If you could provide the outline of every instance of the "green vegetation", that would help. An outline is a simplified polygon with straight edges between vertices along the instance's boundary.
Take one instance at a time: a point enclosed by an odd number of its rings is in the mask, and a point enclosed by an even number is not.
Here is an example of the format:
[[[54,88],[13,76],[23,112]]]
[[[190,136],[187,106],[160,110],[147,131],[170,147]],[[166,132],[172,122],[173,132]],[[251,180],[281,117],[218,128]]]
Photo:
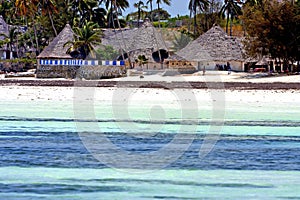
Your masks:
[[[88,56],[90,55],[91,57],[95,58],[95,51],[94,46],[102,44],[101,43],[102,31],[98,29],[97,28],[97,24],[93,22],[89,22],[85,21],[87,22],[81,28],[77,27],[74,28],[74,33],[75,40],[66,42],[64,45],[65,46],[70,44],[70,46],[67,51],[67,53],[73,54],[73,57],[84,59]]]
[[[139,66],[144,66],[144,64],[146,64],[148,60],[145,56],[146,55],[139,55],[137,59],[134,61],[137,62]]]
[[[180,36],[176,36],[175,34],[174,38],[175,36],[175,41],[173,42],[174,48],[177,51],[183,48],[188,45],[188,44],[191,40],[191,38],[185,34],[180,34]]]
[[[252,56],[263,55],[268,55],[279,60],[283,60],[287,66],[289,61],[300,61],[300,5],[299,0],[296,5],[295,3],[287,0],[281,2],[269,0],[264,0],[264,1],[255,3],[249,2],[244,6],[244,14],[242,18],[244,23],[244,27],[247,34],[247,39],[245,43],[248,54]]]
[[[119,55],[118,51],[114,50],[112,46],[101,46],[100,48],[96,50],[96,58],[99,60],[116,60],[116,59]]]
[[[58,33],[64,28],[67,23],[70,24],[76,35],[75,40],[67,43],[72,45],[68,52],[78,52],[83,57],[95,54],[95,46],[99,46],[101,42],[100,37],[102,34],[101,28],[117,28],[127,26],[127,22],[141,19],[150,18],[155,27],[165,28],[171,35],[166,36],[172,40],[175,49],[180,49],[185,45],[190,37],[195,38],[207,31],[215,24],[217,24],[224,28],[229,35],[236,36],[246,36],[245,45],[248,54],[253,56],[262,55],[268,55],[272,57],[285,60],[285,62],[299,60],[300,41],[300,21],[300,0],[285,0],[281,1],[271,0],[248,0],[244,1],[236,0],[189,0],[189,4],[188,8],[190,11],[190,16],[178,16],[171,18],[167,10],[160,9],[162,4],[170,6],[173,2],[170,0],[136,0],[132,2],[136,8],[136,12],[131,13],[125,18],[121,19],[122,14],[129,6],[129,0],[119,0],[115,1],[105,0],[44,0],[40,1],[34,0],[2,0],[0,7],[0,13],[8,24],[18,26],[22,30],[12,28],[7,36],[2,35],[3,40],[0,41],[0,46],[10,49],[18,49],[17,55],[22,58],[32,57],[32,54],[41,52]],[[104,58],[108,58],[116,55],[109,46],[103,49],[98,50],[98,55]],[[21,53],[20,49],[26,49],[29,51]],[[173,32],[179,32],[175,35]]]

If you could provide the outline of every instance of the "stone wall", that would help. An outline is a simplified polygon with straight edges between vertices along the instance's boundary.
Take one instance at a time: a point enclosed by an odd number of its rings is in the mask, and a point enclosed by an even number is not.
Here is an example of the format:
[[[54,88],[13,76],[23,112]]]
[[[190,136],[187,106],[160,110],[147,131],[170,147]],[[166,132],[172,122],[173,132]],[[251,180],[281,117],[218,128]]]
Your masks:
[[[82,66],[78,69],[77,73],[76,78],[85,79],[94,79],[107,78],[111,78],[122,77],[120,76],[126,75],[126,71],[125,67],[115,66]]]
[[[36,75],[37,78],[71,78],[71,79],[76,77],[76,71],[78,70],[79,66],[56,66],[46,65],[48,66],[43,65],[39,65],[37,68]]]
[[[51,65],[45,66],[41,65],[37,67],[36,76],[38,78],[63,78],[72,79],[76,78],[87,79],[93,79],[110,78],[119,77],[126,73],[126,71],[125,67],[109,66],[55,66],[49,66]]]

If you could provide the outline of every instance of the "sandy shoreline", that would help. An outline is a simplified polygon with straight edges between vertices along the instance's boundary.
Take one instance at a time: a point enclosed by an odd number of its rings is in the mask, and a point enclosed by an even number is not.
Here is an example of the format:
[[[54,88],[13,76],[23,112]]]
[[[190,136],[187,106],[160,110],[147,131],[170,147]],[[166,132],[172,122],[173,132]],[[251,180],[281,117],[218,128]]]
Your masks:
[[[289,75],[265,76],[262,74],[232,73],[229,76],[227,73],[213,72],[207,72],[204,77],[201,73],[189,75],[168,76],[154,75],[148,75],[141,78],[138,76],[110,79],[103,79],[92,81],[88,81],[61,79],[46,79],[24,78],[10,78],[0,79],[0,86],[21,86],[66,87],[82,86],[85,87],[107,87],[142,88],[150,88],[177,89],[181,88],[200,89],[220,89],[243,90],[300,90],[300,75]]]
[[[85,96],[81,91],[85,92],[85,88],[68,87],[38,86],[34,87],[28,86],[20,86],[12,85],[8,86],[0,86],[0,101],[13,103],[14,102],[38,102],[42,101],[49,102],[73,102],[77,95],[83,94],[83,100],[88,100],[92,99],[98,102],[110,102],[114,101],[123,104],[124,99],[126,99],[137,103],[144,104],[163,101],[175,100],[179,98],[187,103],[191,100],[190,97],[197,99],[197,102],[201,103],[205,102],[222,101],[252,103],[256,105],[267,103],[288,103],[294,106],[299,106],[300,90],[244,90],[246,89],[238,90],[232,90],[225,89],[225,90],[195,89],[179,89],[167,90],[159,88],[128,88],[106,87],[99,87],[94,89],[92,94]]]

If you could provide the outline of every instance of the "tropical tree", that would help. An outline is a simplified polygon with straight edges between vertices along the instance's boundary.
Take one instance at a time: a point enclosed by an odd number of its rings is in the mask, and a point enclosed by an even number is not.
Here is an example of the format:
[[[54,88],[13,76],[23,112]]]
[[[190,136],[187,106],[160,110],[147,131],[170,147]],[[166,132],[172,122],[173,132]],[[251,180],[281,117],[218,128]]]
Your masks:
[[[13,52],[15,46],[16,49],[15,49],[18,54],[18,46],[17,46],[18,44],[17,40],[19,39],[17,39],[19,32],[18,34],[18,29],[15,27],[13,27],[13,28],[9,30],[9,34],[8,35],[1,33],[0,36],[3,36],[4,37],[3,44],[1,45],[6,44],[8,48],[11,51],[9,52]],[[17,45],[14,44],[17,43]]]
[[[150,18],[152,21],[152,17],[153,5],[153,0],[148,0],[146,3],[147,5],[150,4]]]
[[[113,8],[114,6],[116,10],[117,9],[119,13],[120,11],[120,14],[122,10],[123,11],[127,8],[129,7],[129,2],[126,0],[100,0],[99,3],[99,4],[103,4],[101,3],[105,4],[106,9]]]
[[[196,35],[197,21],[197,11],[202,11],[202,12],[206,10],[207,10],[208,6],[209,6],[209,4],[208,0],[190,0],[188,8],[191,12],[192,14],[193,12],[194,22],[194,35]]]
[[[106,18],[107,12],[104,8],[97,8],[93,10],[92,20],[93,22],[98,24],[100,28],[101,27],[105,27],[106,25],[105,20],[106,22],[105,16]]]
[[[141,67],[143,67],[145,63],[146,65],[148,61],[148,60],[145,55],[138,55],[138,57],[139,58],[135,59],[135,62]]]
[[[242,14],[242,10],[239,4],[241,4],[240,0],[225,0],[224,4],[221,9],[220,12],[220,16],[224,17],[226,13],[227,14],[226,21],[226,32],[228,35],[228,26],[230,20],[230,36],[232,36],[232,25],[233,19],[238,17],[238,16]]]
[[[160,10],[160,6],[163,2],[164,3],[169,6],[171,5],[171,0],[156,0],[156,2],[158,10]]]
[[[37,12],[38,8],[37,6],[39,2],[38,0],[16,0],[15,3],[15,7],[17,14],[24,18],[26,20],[24,20],[26,24],[27,28],[29,26],[33,29],[35,37],[36,47],[37,51],[39,51],[39,47],[37,34],[36,25],[34,18]],[[31,20],[31,24],[28,23],[28,20]],[[32,42],[32,37],[31,40]]]
[[[40,1],[34,0],[16,0],[15,3],[15,7],[17,11],[21,16],[28,17],[33,17],[37,10],[37,6],[39,2]]]
[[[53,12],[58,13],[58,11],[56,3],[54,0],[44,0],[42,1],[41,2],[41,6],[42,12],[45,16],[46,13],[48,15],[51,22],[51,25],[55,34],[55,36],[57,36],[57,32],[55,28],[53,20],[52,15]]]
[[[142,1],[140,1],[134,4],[134,7],[138,9],[138,28],[140,25],[141,12],[145,12],[144,11],[143,9],[147,9],[147,5],[146,7]]]
[[[152,20],[155,21],[164,20],[169,19],[171,15],[165,10],[161,9],[157,10],[159,9],[155,9],[154,11],[153,9],[152,16]]]
[[[117,17],[121,14],[120,13],[113,9],[109,9],[109,10],[107,14],[107,27],[110,28],[121,28],[126,26],[126,21],[122,19],[120,19]]]
[[[95,0],[72,0],[70,5],[73,13],[73,20],[76,20],[77,16],[79,19],[79,24],[80,26],[84,24],[86,20],[90,22],[93,15],[93,9],[97,7],[98,5],[97,1]]]
[[[282,1],[282,2],[270,0],[265,0],[262,5],[245,5],[242,19],[244,22],[247,35],[247,39],[245,42],[245,47],[249,55],[256,57],[259,55],[267,55],[279,60],[283,60],[286,66],[289,61],[293,62],[300,59],[300,20],[299,16],[300,12],[300,6],[296,5],[289,1]]]
[[[180,36],[178,36],[174,35],[174,39],[175,39],[173,42],[174,48],[176,51],[180,51],[178,50],[182,49],[188,45],[188,44],[191,40],[191,39],[188,35],[181,33],[180,32]]]
[[[112,46],[106,45],[108,46],[102,46],[98,49],[96,51],[96,56],[98,60],[117,60],[115,59],[119,56],[119,52],[115,50],[114,49]]]
[[[1,1],[0,8],[0,15],[2,15],[6,22],[7,22],[11,23],[15,17],[13,14],[14,12],[14,7],[13,2],[9,1],[3,1],[2,3]]]
[[[84,59],[89,55],[91,55],[91,57],[95,57],[95,46],[101,44],[101,37],[103,33],[99,28],[98,30],[98,24],[92,22],[88,22],[86,21],[84,25],[80,28],[81,27],[77,27],[73,28],[74,34],[74,39],[73,41],[69,41],[63,45],[66,46],[70,45],[67,51],[71,56],[78,58]]]

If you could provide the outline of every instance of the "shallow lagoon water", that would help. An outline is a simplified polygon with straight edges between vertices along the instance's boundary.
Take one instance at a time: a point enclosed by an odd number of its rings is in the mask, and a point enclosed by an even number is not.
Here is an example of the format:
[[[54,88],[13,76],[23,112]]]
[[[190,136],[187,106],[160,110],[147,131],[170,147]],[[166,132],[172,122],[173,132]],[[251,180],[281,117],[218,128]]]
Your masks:
[[[74,105],[72,101],[48,101],[35,99],[31,101],[20,100],[10,101],[1,101],[0,128],[0,199],[299,199],[300,175],[300,114],[299,103],[295,102],[272,103],[264,102],[226,101],[224,125],[211,152],[203,158],[199,158],[199,151],[211,125],[212,105],[209,101],[205,102],[198,102],[198,118],[181,119],[181,110],[177,103],[170,104],[167,100],[157,100],[151,103],[127,105],[131,118],[125,119],[115,115],[110,100],[104,100],[95,104],[95,119],[79,121],[74,116]],[[177,160],[160,169],[145,170],[130,168],[111,168],[95,158],[87,149],[78,132],[78,125],[87,126],[91,123],[97,123],[98,130],[117,146],[125,151],[135,154],[140,154],[156,151],[170,142],[177,135],[183,135],[182,144],[189,137],[193,138],[191,145]],[[162,107],[165,115],[154,114],[149,115],[154,105]],[[196,131],[189,132],[191,126],[196,127]],[[145,137],[136,137],[138,133],[142,136],[146,133]],[[168,152],[175,155],[179,152]]]

